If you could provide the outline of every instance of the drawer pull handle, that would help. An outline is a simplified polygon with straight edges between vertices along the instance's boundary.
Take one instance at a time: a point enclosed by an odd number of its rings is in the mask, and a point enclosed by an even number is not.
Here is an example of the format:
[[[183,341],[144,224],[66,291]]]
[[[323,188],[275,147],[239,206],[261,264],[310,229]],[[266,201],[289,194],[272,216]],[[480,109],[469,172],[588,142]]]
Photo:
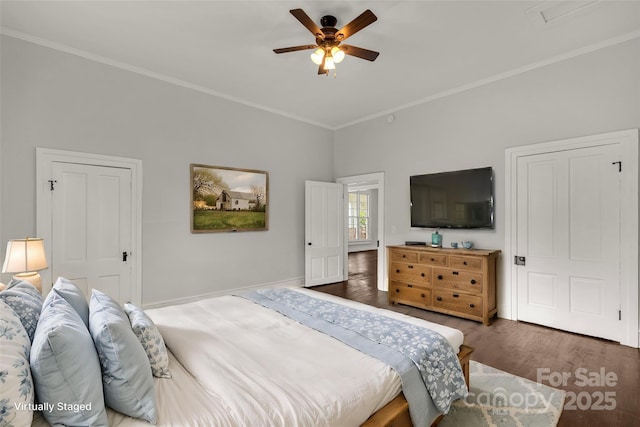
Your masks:
[[[425,294],[423,292],[421,295],[422,298],[425,298]]]
[[[458,298],[459,296],[459,294],[454,294],[452,295],[454,298]]]
[[[433,258],[431,258],[431,262],[435,262],[435,259]]]
[[[470,309],[471,308],[475,308],[475,306],[472,302],[471,304],[469,304]]]
[[[444,279],[443,278],[443,276],[442,275],[438,275],[437,279],[440,280]]]
[[[442,297],[439,296],[437,297],[436,298],[437,301],[442,301]]]
[[[404,254],[403,253],[402,258],[406,258],[406,255]]]
[[[408,287],[411,288],[414,286],[411,284],[407,284]]]
[[[467,266],[465,265],[467,265],[467,261],[463,261],[463,265]]]
[[[399,293],[400,291],[401,290],[397,288],[395,289],[396,293]]]
[[[400,273],[400,270],[398,269],[396,269],[396,273]]]
[[[425,277],[425,273],[423,273],[425,272],[421,273],[421,277]]]
[[[452,274],[455,275],[459,275],[459,272],[457,271],[453,271]]]
[[[408,265],[409,270],[410,269],[413,269],[415,267],[412,265]]]
[[[473,279],[469,282],[473,285],[475,285],[477,283],[475,279]]]

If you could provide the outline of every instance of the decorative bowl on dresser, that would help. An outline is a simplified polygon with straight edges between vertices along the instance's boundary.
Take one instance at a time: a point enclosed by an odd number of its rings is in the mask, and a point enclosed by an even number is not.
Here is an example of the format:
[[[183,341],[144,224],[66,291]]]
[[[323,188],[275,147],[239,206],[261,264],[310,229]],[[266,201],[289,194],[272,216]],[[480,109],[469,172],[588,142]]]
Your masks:
[[[388,246],[389,274],[389,302],[393,304],[399,303],[481,322],[489,326],[491,318],[497,314],[496,295],[496,264],[500,250],[430,248],[432,247],[404,246]]]

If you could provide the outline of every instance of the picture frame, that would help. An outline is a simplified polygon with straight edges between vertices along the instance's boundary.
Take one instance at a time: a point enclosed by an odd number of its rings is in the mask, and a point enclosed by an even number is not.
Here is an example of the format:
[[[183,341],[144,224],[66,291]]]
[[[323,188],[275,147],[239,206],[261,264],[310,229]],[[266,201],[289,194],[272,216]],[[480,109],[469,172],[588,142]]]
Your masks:
[[[191,206],[191,233],[205,233],[251,231],[268,231],[269,178],[266,171],[199,164],[190,164]]]

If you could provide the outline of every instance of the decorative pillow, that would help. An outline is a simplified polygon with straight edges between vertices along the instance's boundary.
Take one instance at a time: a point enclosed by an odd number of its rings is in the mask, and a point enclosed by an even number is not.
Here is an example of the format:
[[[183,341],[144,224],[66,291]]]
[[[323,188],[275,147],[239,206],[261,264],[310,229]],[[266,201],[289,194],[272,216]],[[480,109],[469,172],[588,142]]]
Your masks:
[[[160,332],[156,326],[143,310],[130,303],[124,304],[124,310],[128,317],[133,331],[143,347],[149,360],[153,376],[161,378],[172,378],[168,368],[169,360],[164,341]]]
[[[31,341],[18,315],[4,302],[0,300],[0,360],[0,426],[30,426],[33,418],[33,411],[31,406],[34,402],[34,392],[31,371],[29,365],[29,358],[31,347]]]
[[[20,319],[32,343],[34,335],[44,300],[42,296],[36,288],[28,282],[12,279],[6,289],[0,292],[0,299],[10,306]]]
[[[127,316],[117,302],[98,290],[93,289],[89,304],[90,309],[89,322],[89,328],[99,355],[102,371],[105,400],[108,406],[122,413],[137,418],[141,418],[155,425],[157,418],[156,397],[151,369],[145,351],[133,332]]]
[[[88,328],[89,324],[89,307],[87,299],[83,292],[72,282],[63,277],[58,277],[52,289],[61,296],[74,308]]]
[[[73,425],[108,426],[108,421],[105,406],[101,378],[100,363],[91,337],[81,318],[66,300],[55,292],[50,292],[45,301],[32,345],[30,361],[38,402],[47,406],[48,410],[43,411],[44,418],[52,425]]]

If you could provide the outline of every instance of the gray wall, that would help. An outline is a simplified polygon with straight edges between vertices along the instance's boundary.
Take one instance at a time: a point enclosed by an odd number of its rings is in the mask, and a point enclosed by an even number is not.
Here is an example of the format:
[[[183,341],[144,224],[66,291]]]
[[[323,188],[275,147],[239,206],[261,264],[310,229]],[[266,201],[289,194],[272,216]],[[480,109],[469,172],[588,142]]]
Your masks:
[[[567,60],[395,113],[395,119],[391,124],[383,117],[335,131],[335,172],[338,177],[377,172],[385,172],[385,241],[388,245],[402,243],[407,240],[430,240],[431,230],[411,229],[409,210],[409,175],[488,166],[493,166],[495,179],[496,230],[458,231],[443,231],[444,246],[448,246],[451,241],[471,240],[480,248],[504,249],[505,236],[505,149],[510,147],[640,127],[640,39],[630,41]],[[509,285],[499,280],[498,287],[499,315],[510,316]],[[506,277],[507,260],[501,259],[500,277]]]
[[[444,231],[444,244],[469,238],[479,247],[504,248],[504,168],[506,147],[640,127],[640,39],[633,40],[395,113],[396,119],[390,124],[382,117],[332,132],[221,99],[15,39],[2,36],[0,175],[0,242],[35,234],[35,146],[137,158],[143,160],[143,302],[147,304],[265,283],[300,280],[303,275],[304,179],[323,180],[374,172],[385,172],[386,197],[385,240],[387,244],[429,239],[431,231],[410,229],[408,176],[415,174],[492,165],[496,179],[496,229],[491,231]],[[270,173],[270,229],[266,232],[191,235],[189,231],[189,185],[188,166],[191,162],[266,170]],[[499,283],[499,313],[509,312],[505,283]]]
[[[304,179],[331,181],[333,177],[333,151],[331,131],[71,55],[8,37],[2,36],[2,76],[0,193],[1,197],[0,242],[36,235],[35,146],[142,159],[143,165],[143,303],[147,304],[261,284],[301,280],[304,274]],[[270,187],[269,230],[265,232],[191,234],[189,216],[189,163],[196,163],[264,170],[269,172]],[[4,283],[11,277],[3,274]]]

